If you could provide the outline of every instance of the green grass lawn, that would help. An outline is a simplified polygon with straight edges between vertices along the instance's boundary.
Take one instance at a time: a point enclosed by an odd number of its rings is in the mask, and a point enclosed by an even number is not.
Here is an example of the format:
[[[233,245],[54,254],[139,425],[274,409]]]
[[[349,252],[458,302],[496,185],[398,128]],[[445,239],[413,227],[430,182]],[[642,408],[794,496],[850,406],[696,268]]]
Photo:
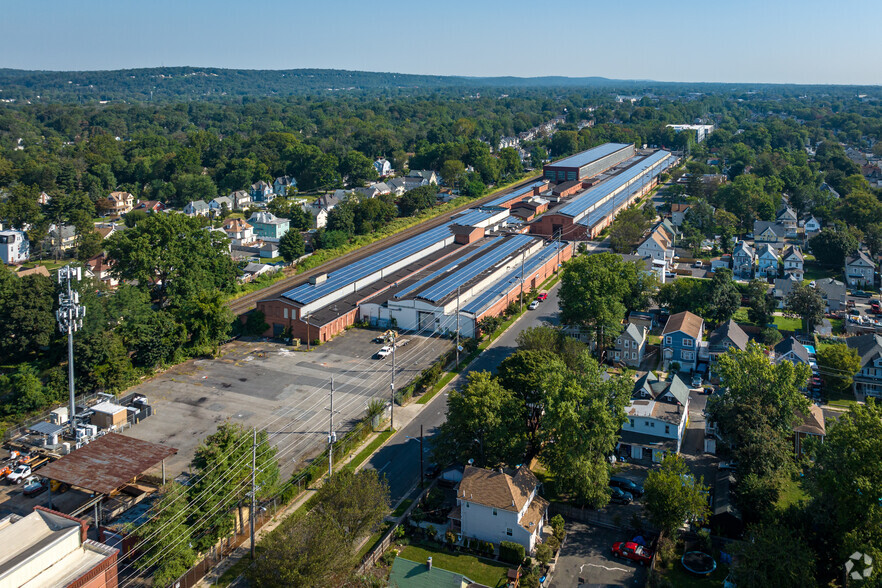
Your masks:
[[[509,566],[472,555],[454,553],[446,549],[421,543],[422,544],[405,546],[399,555],[404,558],[416,562],[425,562],[430,555],[433,559],[433,566],[468,577],[472,581],[494,588],[505,586],[507,582],[506,575]]]
[[[371,549],[375,546],[391,527],[392,523],[386,521],[377,532],[371,535],[356,555],[356,561],[360,562]]]
[[[748,311],[747,307],[740,307],[735,313],[732,317],[733,320],[738,323],[750,323],[748,316]]]
[[[387,430],[382,432],[349,462],[346,466],[347,469],[354,470],[371,456],[373,452],[377,450],[394,432],[394,430]]]
[[[775,315],[774,323],[779,330],[794,331],[799,331],[804,330],[802,319]]]
[[[397,518],[403,515],[404,513],[413,501],[412,499],[407,499],[402,501],[399,505],[391,514],[392,518]]]
[[[446,373],[433,387],[432,389],[424,393],[416,402],[418,404],[426,404],[458,374],[458,371],[452,371]]]
[[[826,268],[817,262],[806,259],[804,266],[804,282],[807,283],[811,281],[830,277],[831,278],[839,279],[839,274],[838,270],[833,270]]]
[[[688,572],[682,565],[679,559],[664,571],[664,577],[674,586],[678,588],[719,588],[729,573],[729,567],[717,562],[717,569],[710,575],[701,577]]]
[[[791,505],[797,504],[807,498],[807,494],[802,486],[801,480],[788,479],[781,487],[778,499],[776,505],[780,510],[784,510]]]

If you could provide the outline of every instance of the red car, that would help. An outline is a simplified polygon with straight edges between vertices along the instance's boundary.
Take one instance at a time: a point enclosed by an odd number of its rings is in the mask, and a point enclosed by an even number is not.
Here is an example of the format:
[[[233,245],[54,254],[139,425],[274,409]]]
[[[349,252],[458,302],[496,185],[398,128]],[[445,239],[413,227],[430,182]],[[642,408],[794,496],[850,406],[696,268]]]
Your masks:
[[[539,294],[538,293],[537,300],[541,301],[545,301],[547,298],[547,293],[543,293],[545,292]]]
[[[645,565],[649,564],[652,558],[652,552],[645,547],[634,542],[617,542],[612,547],[612,556],[625,558]]]

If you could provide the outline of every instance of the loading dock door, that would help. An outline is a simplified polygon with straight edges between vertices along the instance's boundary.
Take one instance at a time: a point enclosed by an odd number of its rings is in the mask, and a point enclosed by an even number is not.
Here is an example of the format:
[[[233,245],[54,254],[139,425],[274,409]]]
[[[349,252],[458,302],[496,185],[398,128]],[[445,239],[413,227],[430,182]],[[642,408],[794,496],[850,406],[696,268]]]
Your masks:
[[[422,312],[418,312],[418,328],[420,332],[427,331],[433,331],[435,326],[435,320],[434,313]]]

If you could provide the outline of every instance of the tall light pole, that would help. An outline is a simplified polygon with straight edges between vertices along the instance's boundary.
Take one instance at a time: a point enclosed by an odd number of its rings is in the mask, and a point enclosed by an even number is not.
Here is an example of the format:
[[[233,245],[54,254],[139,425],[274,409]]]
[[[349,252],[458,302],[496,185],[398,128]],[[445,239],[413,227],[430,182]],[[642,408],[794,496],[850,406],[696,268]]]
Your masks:
[[[397,342],[396,340],[397,336],[397,331],[391,330],[390,334],[392,350],[392,361],[391,382],[390,386],[391,390],[390,400],[391,398],[390,407],[390,431],[394,431],[394,415],[395,393],[395,361]]]
[[[336,434],[333,427],[333,417],[334,411],[333,404],[333,400],[335,388],[333,375],[331,378],[330,403],[329,431],[328,438],[329,450],[329,480],[333,474],[333,445],[336,441]]]
[[[460,346],[459,342],[460,334],[460,286],[457,286],[456,315],[456,368],[459,369],[460,355]]]
[[[73,332],[81,328],[86,308],[80,305],[78,292],[72,289],[71,280],[81,280],[81,268],[68,265],[58,270],[58,281],[61,286],[61,292],[59,296],[59,309],[55,312],[60,331],[67,334],[68,340],[69,412],[70,432],[72,439],[76,440],[75,405],[74,364],[73,345]]]

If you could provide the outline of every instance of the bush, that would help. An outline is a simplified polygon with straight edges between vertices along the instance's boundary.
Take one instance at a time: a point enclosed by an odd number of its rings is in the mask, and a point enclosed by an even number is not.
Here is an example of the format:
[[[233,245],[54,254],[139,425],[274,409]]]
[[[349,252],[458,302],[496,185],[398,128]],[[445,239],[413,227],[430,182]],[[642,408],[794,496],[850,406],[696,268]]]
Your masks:
[[[698,539],[698,543],[700,547],[703,552],[708,554],[712,554],[712,543],[710,531],[709,529],[702,529],[697,533]]]
[[[499,558],[500,560],[514,565],[518,565],[522,563],[525,557],[525,550],[522,545],[508,541],[504,541],[500,543],[500,549]]]
[[[553,554],[550,546],[545,543],[537,545],[535,554],[537,561],[543,565],[547,565],[553,558]]]
[[[534,573],[530,573],[521,577],[519,585],[524,588],[539,588],[539,579]]]
[[[393,538],[397,540],[398,540],[402,539],[405,535],[405,529],[403,525],[398,525],[393,532]]]
[[[549,546],[553,552],[557,552],[560,547],[561,543],[556,536],[551,536],[544,542]]]
[[[437,534],[437,529],[432,525],[428,525],[428,526],[425,530],[427,536],[430,540],[434,540]]]
[[[552,527],[554,537],[560,542],[563,540],[565,532],[565,522],[563,518],[560,514],[558,514],[551,518],[550,523]]]
[[[673,540],[667,536],[663,536],[659,540],[657,548],[657,554],[663,567],[667,567],[669,564],[674,562],[676,558],[676,546]]]
[[[398,554],[397,550],[394,549],[390,549],[383,554],[380,559],[384,566],[391,566]]]
[[[445,540],[448,545],[452,547],[456,542],[456,534],[452,531],[448,530],[445,535]]]

